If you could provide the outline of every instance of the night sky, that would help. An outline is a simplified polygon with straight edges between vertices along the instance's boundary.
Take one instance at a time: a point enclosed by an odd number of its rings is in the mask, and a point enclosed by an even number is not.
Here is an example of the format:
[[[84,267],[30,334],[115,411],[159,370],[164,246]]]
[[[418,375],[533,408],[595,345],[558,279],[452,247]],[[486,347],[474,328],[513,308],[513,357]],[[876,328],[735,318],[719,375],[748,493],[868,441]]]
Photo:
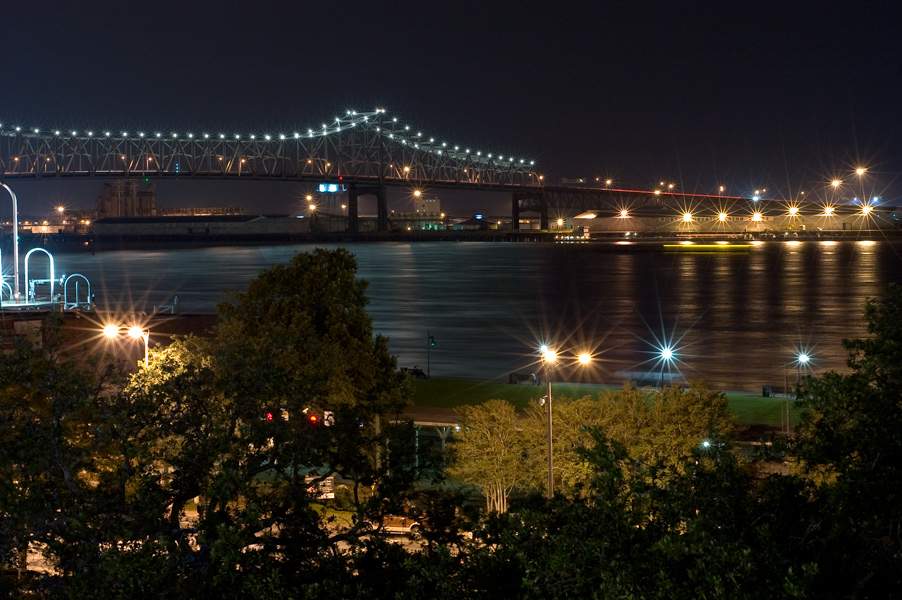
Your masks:
[[[621,187],[650,189],[663,179],[688,192],[712,193],[722,184],[734,195],[750,195],[755,188],[768,187],[768,197],[795,197],[801,190],[816,193],[836,177],[860,187],[853,170],[865,165],[867,193],[902,203],[902,5],[897,1],[851,2],[824,1],[614,2],[335,2],[268,1],[170,2],[22,0],[3,4],[1,124],[43,128],[202,131],[279,132],[314,126],[349,109],[384,108],[427,134],[452,142],[536,160],[549,182],[578,177],[612,178]],[[157,203],[165,206],[243,204],[249,210],[296,212],[301,184],[163,182],[157,187]],[[92,207],[100,182],[15,183],[22,213],[42,213],[59,203],[75,208]],[[508,201],[489,197],[459,202],[457,211],[508,212]],[[0,203],[0,216],[11,211]]]

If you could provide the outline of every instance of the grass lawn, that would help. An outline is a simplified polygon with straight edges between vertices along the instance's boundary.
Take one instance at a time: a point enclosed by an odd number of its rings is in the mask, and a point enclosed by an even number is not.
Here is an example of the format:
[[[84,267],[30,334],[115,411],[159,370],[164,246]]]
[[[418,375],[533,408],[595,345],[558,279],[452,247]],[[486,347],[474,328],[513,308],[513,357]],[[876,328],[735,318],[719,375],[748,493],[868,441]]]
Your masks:
[[[427,380],[415,380],[414,405],[450,408],[462,405],[473,405],[480,404],[490,399],[504,399],[509,401],[519,410],[523,410],[530,401],[537,400],[547,393],[547,385],[511,384],[495,381],[432,378]],[[781,406],[786,401],[781,398],[766,398],[760,395],[736,393],[727,393],[731,408],[736,417],[737,422],[744,425],[762,425],[781,426]],[[577,398],[588,395],[595,396],[601,391],[616,389],[617,387],[589,384],[553,383],[553,394],[555,398],[560,397]],[[798,414],[791,415],[794,424],[797,420]]]

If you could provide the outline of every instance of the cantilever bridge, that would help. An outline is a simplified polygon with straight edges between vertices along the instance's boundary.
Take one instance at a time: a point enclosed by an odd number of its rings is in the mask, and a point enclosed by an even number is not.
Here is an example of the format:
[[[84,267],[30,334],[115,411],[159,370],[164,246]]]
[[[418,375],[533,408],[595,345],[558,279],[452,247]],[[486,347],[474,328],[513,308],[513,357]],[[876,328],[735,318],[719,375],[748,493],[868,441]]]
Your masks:
[[[388,230],[387,188],[392,186],[413,189],[448,188],[509,193],[512,199],[512,224],[517,229],[521,213],[534,212],[540,215],[542,229],[547,229],[550,209],[618,212],[625,208],[672,213],[686,206],[705,204],[716,211],[723,201],[742,198],[632,190],[546,185],[533,160],[509,154],[490,152],[449,142],[423,133],[379,109],[367,112],[350,111],[316,127],[298,131],[250,133],[196,131],[39,129],[0,124],[0,181],[14,179],[79,178],[246,179],[341,183],[348,192],[348,232],[358,232],[358,197],[373,194],[377,200],[377,230]]]

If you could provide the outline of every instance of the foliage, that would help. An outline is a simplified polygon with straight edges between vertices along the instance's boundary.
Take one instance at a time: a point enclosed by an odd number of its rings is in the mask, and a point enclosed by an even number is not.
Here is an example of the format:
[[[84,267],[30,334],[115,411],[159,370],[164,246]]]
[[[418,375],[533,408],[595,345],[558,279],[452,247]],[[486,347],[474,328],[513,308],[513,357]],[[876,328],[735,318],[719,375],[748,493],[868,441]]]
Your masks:
[[[118,399],[116,391],[123,374],[115,365],[98,356],[86,358],[66,349],[61,331],[62,315],[51,315],[42,324],[39,341],[16,340],[11,351],[0,354],[0,556],[17,561],[20,572],[25,573],[28,546],[48,548],[62,571],[74,571],[84,564],[87,558],[82,552],[84,539],[96,544],[110,539],[109,523],[92,517],[116,486],[109,476],[118,452],[107,435],[112,411]]]
[[[460,431],[456,435],[451,452],[451,464],[449,474],[467,484],[478,486],[485,492],[488,511],[506,512],[509,493],[522,481],[525,473],[523,436],[519,431],[518,417],[513,405],[503,400],[490,400],[478,406],[462,406],[457,409],[461,419]]]
[[[868,300],[865,310],[870,338],[844,341],[848,354],[849,375],[830,372],[819,378],[806,378],[800,386],[798,406],[805,412],[789,448],[790,457],[799,462],[803,474],[818,484],[817,495],[824,503],[824,511],[816,523],[821,534],[808,550],[817,554],[823,570],[820,592],[825,597],[890,597],[889,590],[894,590],[894,598],[902,594],[902,318],[902,287],[893,283],[882,301]]]

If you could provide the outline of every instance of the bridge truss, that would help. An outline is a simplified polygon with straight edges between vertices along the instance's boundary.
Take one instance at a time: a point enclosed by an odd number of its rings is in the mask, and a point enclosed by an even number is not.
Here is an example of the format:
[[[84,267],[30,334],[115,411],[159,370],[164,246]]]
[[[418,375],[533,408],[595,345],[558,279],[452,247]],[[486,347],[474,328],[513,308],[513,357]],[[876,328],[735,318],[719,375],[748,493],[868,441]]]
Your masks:
[[[349,230],[357,231],[357,197],[374,193],[379,203],[379,230],[387,229],[386,186],[475,189],[507,191],[539,186],[534,161],[454,144],[426,135],[390,116],[381,108],[368,112],[350,111],[321,126],[301,131],[255,134],[251,133],[87,130],[45,130],[0,125],[0,173],[3,179],[84,178],[100,177],[126,178],[258,179],[341,183],[349,190]]]

